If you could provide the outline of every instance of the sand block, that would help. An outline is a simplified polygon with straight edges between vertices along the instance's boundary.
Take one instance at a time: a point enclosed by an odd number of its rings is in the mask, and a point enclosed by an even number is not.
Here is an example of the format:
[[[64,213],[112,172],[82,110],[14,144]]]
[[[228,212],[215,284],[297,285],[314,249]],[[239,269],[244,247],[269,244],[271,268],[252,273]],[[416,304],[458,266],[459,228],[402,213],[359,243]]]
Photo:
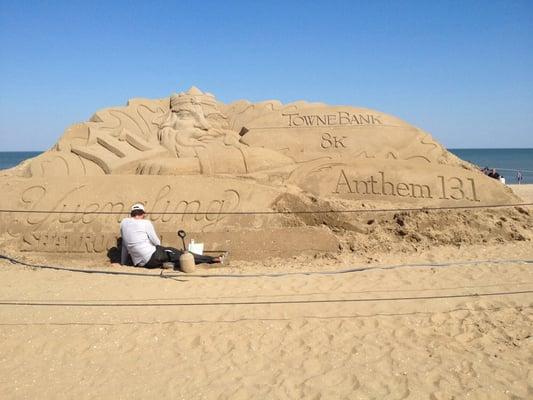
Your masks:
[[[206,245],[205,254],[214,256],[228,250],[232,260],[257,260],[269,257],[277,257],[282,258],[291,257],[301,254],[331,253],[339,250],[339,242],[335,235],[328,229],[313,227],[289,227],[275,229],[269,228],[222,232],[190,232],[187,236],[197,241],[203,241]],[[180,241],[174,232],[166,232],[161,235],[165,242],[180,249]]]

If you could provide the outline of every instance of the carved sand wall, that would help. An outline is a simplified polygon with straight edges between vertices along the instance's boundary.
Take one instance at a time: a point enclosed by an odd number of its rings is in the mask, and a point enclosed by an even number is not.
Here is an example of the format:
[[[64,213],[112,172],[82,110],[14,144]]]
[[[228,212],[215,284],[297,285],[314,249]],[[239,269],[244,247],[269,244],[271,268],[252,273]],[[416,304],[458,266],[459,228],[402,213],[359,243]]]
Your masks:
[[[289,195],[299,199],[295,211],[305,211],[306,204],[321,204],[325,207],[359,208],[438,207],[513,203],[519,201],[507,188],[451,154],[428,134],[392,116],[370,109],[300,102],[284,105],[277,101],[268,101],[256,104],[240,101],[227,105],[218,102],[212,95],[192,87],[188,92],[157,100],[135,99],[129,101],[127,106],[99,110],[89,121],[69,127],[52,149],[0,175],[0,209],[27,211],[0,214],[1,241],[15,251],[105,253],[116,243],[119,220],[127,214],[132,203],[143,202],[158,231],[172,243],[177,229],[207,235],[222,248],[232,246],[231,237],[239,237],[240,246],[251,247],[261,238],[290,227],[292,236],[311,232],[321,238],[313,250],[335,250],[336,242],[326,230],[294,225],[294,221],[285,214],[276,213],[281,200]]]

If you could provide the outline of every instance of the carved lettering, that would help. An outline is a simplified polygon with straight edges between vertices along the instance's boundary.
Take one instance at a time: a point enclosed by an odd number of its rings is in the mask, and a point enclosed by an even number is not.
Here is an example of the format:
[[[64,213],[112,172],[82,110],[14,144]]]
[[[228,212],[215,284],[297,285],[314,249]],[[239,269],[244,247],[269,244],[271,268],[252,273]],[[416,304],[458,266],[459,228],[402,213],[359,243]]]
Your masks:
[[[453,177],[449,179],[453,184],[449,186],[450,196],[453,200],[462,200],[465,196],[465,194],[463,190],[463,183],[461,179],[457,177]]]
[[[430,185],[420,183],[402,182],[393,182],[388,179],[383,171],[371,175],[367,178],[350,179],[345,170],[341,168],[337,182],[333,194],[345,194],[352,193],[361,195],[388,196],[409,197],[414,199],[423,198],[429,199],[433,198]]]
[[[105,223],[114,222],[118,223],[124,216],[120,214],[115,215],[111,213],[122,213],[125,211],[125,207],[124,203],[120,202],[115,202],[108,201],[110,202],[104,202],[101,207],[100,211],[106,213],[110,213],[107,217],[104,219]]]
[[[401,182],[397,184],[396,188],[398,195],[398,196],[403,197],[409,196],[410,194],[409,188],[408,184]]]
[[[333,144],[331,140],[331,135],[328,133],[324,133],[322,136],[322,140],[320,146],[324,149],[332,148]]]
[[[412,196],[414,198],[431,198],[431,191],[429,186],[428,185],[416,184],[410,183]]]
[[[300,116],[296,116],[294,120],[294,126],[300,126],[304,124],[306,122],[304,118]]]
[[[370,119],[371,116],[367,114],[368,115],[359,115],[359,120],[360,118],[361,123],[371,124]]]
[[[351,115],[347,112],[339,112],[339,124],[341,125],[350,124],[350,119],[349,115]]]
[[[340,111],[334,114],[318,114],[300,115],[300,113],[296,113],[282,114],[282,116],[287,118],[289,127],[309,127],[328,126],[359,125],[382,125],[381,116],[372,114],[355,114],[344,111]]]
[[[96,212],[100,209],[100,205],[97,203],[91,203],[87,207],[86,206],[84,211],[89,214],[83,214],[81,219],[84,224],[88,224],[94,221],[94,219],[97,215],[93,213]]]
[[[20,247],[22,251],[61,253],[67,252],[70,253],[102,253],[108,251],[108,249],[116,245],[117,235],[110,233],[106,234],[100,233],[82,233],[72,232],[68,233],[50,232],[30,232],[23,235]]]
[[[350,186],[348,179],[343,169],[341,169],[340,172],[335,191],[333,193],[339,194],[344,193],[353,193]],[[343,189],[348,189],[344,192]]]
[[[289,122],[289,126],[293,126],[293,117],[299,115],[299,113],[293,113],[289,114],[282,114],[283,117],[288,117]]]
[[[346,147],[342,141],[343,140],[347,138],[347,136],[343,136],[340,138],[336,136],[333,136],[334,143],[334,147],[337,148],[341,147],[346,148]]]
[[[316,126],[323,125],[323,126],[328,125],[327,120],[325,115],[316,115],[316,119],[317,123]],[[313,126],[313,124],[308,124],[308,126]]]
[[[165,212],[169,212],[170,201],[164,201],[162,200],[167,199],[171,191],[171,185],[165,185],[158,191],[155,197],[154,205],[153,206],[153,210]],[[163,214],[151,214],[150,219],[155,222],[159,220],[159,218],[163,218],[167,215]]]
[[[339,136],[334,136],[328,133],[324,133],[321,138],[321,142],[320,146],[324,149],[333,148],[346,148],[346,146],[343,141],[343,140],[347,139],[347,136],[337,137]]]
[[[447,200],[466,200],[476,202],[481,201],[478,197],[474,179],[470,178],[466,178],[466,184],[460,177],[451,177],[447,178],[441,175],[437,177],[439,179],[440,199]]]
[[[364,181],[360,181],[354,180],[356,193],[361,194],[367,194],[371,193],[369,191],[368,182]],[[364,193],[361,189],[360,191],[360,187],[362,188],[364,185]]]
[[[310,115],[308,116],[302,116],[301,119],[302,117],[305,122],[305,125],[312,125],[314,120],[316,117],[317,116]]]
[[[351,194],[381,196],[387,196],[418,199],[430,199],[437,198],[443,200],[451,200],[458,201],[463,200],[475,202],[479,202],[474,179],[470,178],[462,179],[458,177],[451,177],[447,178],[440,175],[436,177],[437,179],[429,183],[393,181],[387,177],[384,171],[378,171],[377,174],[372,174],[367,177],[351,177],[345,169],[340,169],[336,185],[332,193],[337,194]]]
[[[375,194],[380,194],[380,193],[376,191],[376,186],[378,182],[373,176],[371,176],[369,181],[371,185],[371,190],[372,194],[377,195]]]
[[[39,234],[34,232],[31,232],[24,235],[23,235],[22,239],[22,243],[21,250],[26,251],[36,248],[39,242]]]
[[[382,182],[381,189],[382,187],[381,192],[382,195],[391,196],[395,196],[396,194],[395,188],[394,184],[385,180],[384,172],[380,171],[379,173],[381,177],[381,184]],[[386,189],[389,188],[390,192]]]
[[[58,224],[68,226],[87,227],[82,230],[94,232],[100,231],[102,226],[108,226],[118,224],[128,214],[124,202],[120,201],[102,200],[82,202],[78,199],[95,198],[85,185],[67,189],[57,200],[57,196],[48,196],[45,186],[31,186],[22,192],[21,199],[27,210],[52,211],[43,213],[28,214],[20,221],[13,222],[10,226],[20,225],[20,231],[45,231],[49,226]],[[215,198],[198,200],[183,198],[182,190],[176,190],[170,185],[165,185],[154,191],[153,199],[138,199],[149,211],[154,210],[147,215],[153,222],[168,223],[187,223],[200,231],[217,224],[227,216],[223,213],[234,211],[240,206],[240,194],[235,189],[226,189]]]

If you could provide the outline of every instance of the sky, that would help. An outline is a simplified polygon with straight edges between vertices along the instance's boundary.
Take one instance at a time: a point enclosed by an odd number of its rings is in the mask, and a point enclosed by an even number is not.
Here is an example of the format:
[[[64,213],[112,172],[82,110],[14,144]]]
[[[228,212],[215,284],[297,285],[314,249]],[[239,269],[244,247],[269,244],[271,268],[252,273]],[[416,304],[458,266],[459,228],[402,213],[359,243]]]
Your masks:
[[[118,1],[108,0],[30,1],[0,1],[0,151],[46,150],[53,145],[69,125],[87,120],[99,109],[126,104],[133,97],[162,98],[196,85],[226,103],[245,98],[251,101],[278,99],[285,103],[297,100],[318,101],[336,105],[349,105],[375,109],[398,117],[426,131],[448,148],[533,148],[533,1],[504,0],[420,1],[276,1]]]

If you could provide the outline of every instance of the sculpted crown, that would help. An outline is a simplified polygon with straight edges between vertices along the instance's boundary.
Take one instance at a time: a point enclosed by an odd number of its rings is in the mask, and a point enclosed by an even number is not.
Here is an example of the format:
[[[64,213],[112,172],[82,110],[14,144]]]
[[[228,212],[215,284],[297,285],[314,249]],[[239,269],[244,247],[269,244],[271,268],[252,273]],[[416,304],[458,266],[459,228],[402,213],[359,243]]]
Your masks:
[[[189,104],[196,104],[200,105],[204,108],[208,108],[217,109],[217,104],[214,95],[208,93],[204,93],[200,90],[193,86],[187,92],[183,92],[178,94],[175,93],[171,95],[170,100],[170,104],[172,109],[179,109],[181,106]]]

